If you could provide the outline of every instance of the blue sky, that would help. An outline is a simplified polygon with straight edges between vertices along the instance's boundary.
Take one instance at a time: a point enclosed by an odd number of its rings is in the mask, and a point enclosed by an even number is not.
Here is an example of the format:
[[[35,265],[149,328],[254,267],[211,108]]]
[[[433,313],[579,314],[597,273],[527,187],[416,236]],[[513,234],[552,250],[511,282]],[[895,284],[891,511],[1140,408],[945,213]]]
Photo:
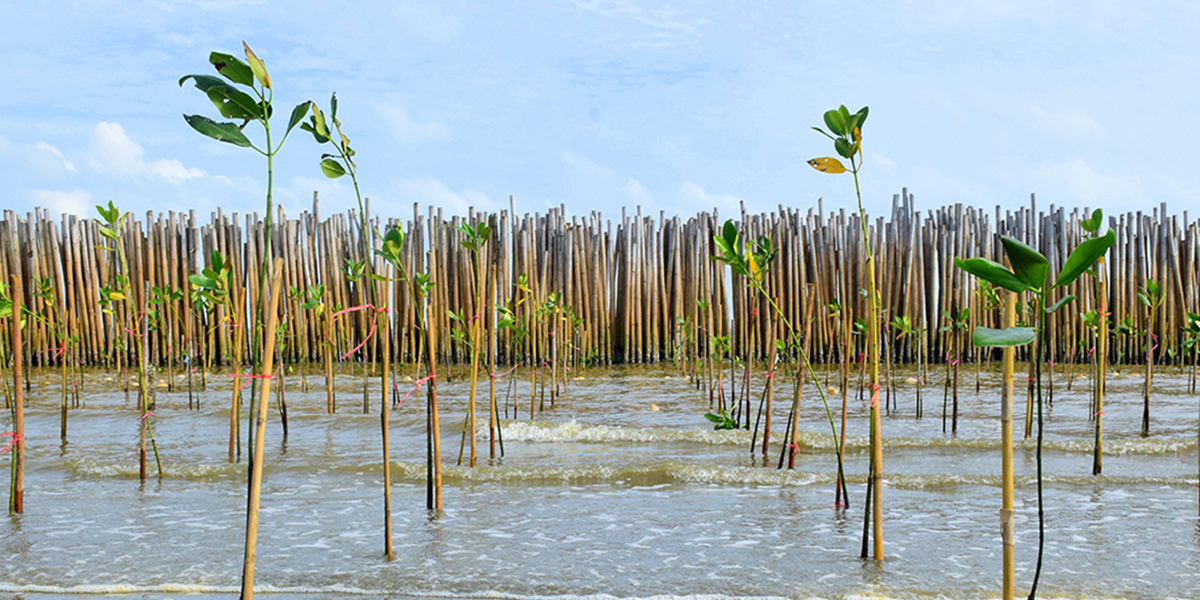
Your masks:
[[[270,68],[281,120],[295,103],[313,98],[325,107],[336,90],[341,120],[358,153],[360,180],[376,212],[407,217],[414,202],[443,206],[452,213],[506,208],[511,193],[521,213],[566,204],[570,213],[618,216],[622,205],[685,215],[717,207],[729,217],[741,201],[755,213],[784,205],[807,207],[823,196],[827,210],[855,206],[851,179],[814,172],[804,160],[834,154],[830,143],[810,129],[830,107],[870,105],[862,180],[868,211],[883,212],[903,186],[915,194],[920,210],[957,202],[1015,207],[1037,192],[1040,205],[1104,207],[1109,213],[1167,204],[1172,212],[1200,209],[1200,34],[1200,3],[1043,0],[929,0],[921,2],[679,2],[649,0],[490,2],[265,2],[214,0],[46,2],[6,5],[0,109],[0,207],[26,211],[35,206],[92,216],[94,204],[112,200],[125,210],[251,211],[263,207],[266,161],[251,151],[202,138],[185,124],[184,112],[218,116],[201,92],[176,82],[187,73],[211,73],[206,56],[212,49],[238,54],[245,39]],[[322,149],[306,134],[291,137],[276,160],[276,197],[293,215],[309,207],[314,189],[321,191],[323,212],[355,205],[349,180],[325,180],[317,166]]]

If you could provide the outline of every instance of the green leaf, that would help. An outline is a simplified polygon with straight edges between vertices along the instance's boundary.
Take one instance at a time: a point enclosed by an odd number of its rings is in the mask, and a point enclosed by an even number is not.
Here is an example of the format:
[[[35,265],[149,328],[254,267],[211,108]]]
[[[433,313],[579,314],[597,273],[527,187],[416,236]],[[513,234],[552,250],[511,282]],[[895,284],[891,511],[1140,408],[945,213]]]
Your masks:
[[[1075,299],[1075,296],[1072,294],[1067,294],[1051,306],[1045,309],[1046,314],[1052,314],[1071,301]]]
[[[251,143],[235,123],[218,123],[201,115],[184,115],[185,120],[194,129],[204,135],[213,139],[243,147],[252,147]]]
[[[218,286],[217,282],[211,278],[201,274],[193,274],[188,276],[188,279],[190,283],[199,288],[207,290],[212,290],[217,288]]]
[[[825,112],[824,117],[824,121],[826,125],[833,134],[839,136],[847,135],[845,119],[837,109]]]
[[[1047,258],[1031,247],[1013,238],[1002,236],[1001,240],[1012,268],[1013,273],[1030,288],[1040,290],[1045,287],[1049,267]]]
[[[313,104],[312,101],[305,101],[294,108],[291,114],[285,135],[286,135],[302,120],[309,109],[309,106]]]
[[[856,150],[854,145],[849,142],[846,138],[839,138],[835,140],[835,148],[838,154],[844,158],[849,159],[853,157]]]
[[[248,95],[232,87],[223,85],[209,87],[205,93],[223,117],[246,120],[261,118],[261,107],[255,100]]]
[[[231,81],[235,83],[248,86],[252,86],[254,81],[254,76],[252,71],[248,65],[232,55],[216,52],[210,53],[209,61],[219,73]]]
[[[994,329],[980,326],[975,329],[972,335],[972,344],[977,347],[1013,347],[1027,344],[1035,340],[1037,335],[1036,329],[1029,327],[1014,327],[1002,329]]]
[[[1116,241],[1115,231],[1109,230],[1105,235],[1087,240],[1078,245],[1067,258],[1054,286],[1065,286],[1075,281],[1079,276],[1093,265]]]
[[[856,123],[857,127],[861,130],[865,124],[868,116],[869,110],[868,106],[863,106],[856,114],[857,118]]]
[[[335,179],[344,176],[346,172],[342,165],[339,162],[332,158],[326,158],[321,161],[320,165],[323,173],[327,178]]]
[[[955,258],[955,265],[973,275],[988,282],[1013,292],[1023,292],[1031,287],[1002,265],[985,258],[977,257],[964,260],[959,258]]]
[[[1096,233],[1101,225],[1103,218],[1103,214],[1101,209],[1096,209],[1090,218],[1084,219],[1081,223],[1081,227],[1086,231],[1090,233]]]
[[[188,79],[192,79],[195,87],[205,93],[211,88],[216,87],[227,87],[228,85],[224,80],[210,75],[190,74],[182,77],[178,82],[181,87]]]
[[[118,240],[118,235],[116,231],[110,228],[101,226],[98,230],[103,237],[114,240]]]

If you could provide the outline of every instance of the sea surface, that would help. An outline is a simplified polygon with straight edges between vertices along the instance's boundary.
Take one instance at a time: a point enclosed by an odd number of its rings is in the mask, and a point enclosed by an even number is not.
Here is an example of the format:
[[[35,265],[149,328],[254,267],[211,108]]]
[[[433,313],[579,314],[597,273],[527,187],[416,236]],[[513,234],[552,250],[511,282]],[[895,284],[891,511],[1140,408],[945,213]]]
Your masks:
[[[895,407],[884,419],[884,562],[860,560],[867,463],[867,402],[850,383],[847,465],[851,507],[834,507],[835,459],[829,421],[814,384],[802,390],[799,454],[794,471],[775,469],[792,392],[790,377],[776,377],[770,464],[751,451],[752,431],[716,431],[704,417],[710,398],[676,368],[668,365],[589,368],[570,373],[563,394],[531,420],[528,371],[495,378],[503,426],[503,458],[488,458],[487,376],[480,387],[477,467],[458,466],[468,386],[465,370],[439,377],[445,488],[443,514],[433,516],[425,507],[425,391],[408,395],[390,417],[395,560],[385,560],[378,379],[370,380],[371,413],[363,414],[362,376],[350,365],[336,378],[337,414],[326,414],[324,378],[295,367],[285,379],[290,431],[285,440],[275,402],[268,422],[256,589],[262,598],[316,600],[335,598],[497,598],[518,600],[640,598],[879,598],[884,599],[999,598],[1001,579],[999,378],[991,364],[977,372],[968,364],[960,377],[958,434],[943,430],[943,369],[933,368],[921,391],[923,418],[915,418],[918,381],[912,369],[897,371]],[[243,555],[248,461],[228,462],[231,379],[214,373],[190,410],[183,376],[170,392],[159,372],[152,421],[163,465],[163,476],[138,481],[136,401],[110,372],[85,373],[80,407],[70,410],[68,443],[60,444],[58,372],[34,370],[26,417],[28,459],[24,515],[0,518],[0,598],[226,598],[238,595]],[[1091,476],[1090,383],[1080,368],[1057,365],[1053,407],[1047,406],[1044,447],[1046,554],[1038,596],[1067,599],[1200,598],[1200,538],[1197,425],[1200,396],[1188,393],[1185,373],[1166,366],[1156,372],[1150,436],[1140,436],[1142,374],[1137,366],[1112,371],[1105,407],[1105,474]],[[1034,440],[1023,440],[1024,377],[1018,384],[1015,433],[1017,594],[1028,593],[1038,539]],[[755,374],[749,390],[757,407],[765,379]],[[396,385],[400,397],[413,387],[411,372]],[[840,411],[840,391],[831,397],[831,408]],[[12,430],[6,410],[0,431]],[[522,407],[513,419],[513,395]]]

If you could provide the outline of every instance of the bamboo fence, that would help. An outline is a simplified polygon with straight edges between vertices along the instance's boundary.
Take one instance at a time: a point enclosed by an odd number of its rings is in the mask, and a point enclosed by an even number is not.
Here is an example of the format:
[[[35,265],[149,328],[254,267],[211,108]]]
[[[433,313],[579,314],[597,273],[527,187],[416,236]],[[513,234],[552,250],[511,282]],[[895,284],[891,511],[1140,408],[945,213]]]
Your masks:
[[[614,221],[597,212],[570,216],[564,206],[534,215],[507,211],[448,216],[440,208],[415,206],[407,219],[370,217],[379,232],[400,224],[406,233],[403,254],[408,273],[422,272],[434,263],[432,299],[437,332],[453,330],[447,310],[483,318],[487,357],[501,364],[546,363],[556,347],[567,353],[567,363],[650,363],[708,355],[713,336],[729,335],[734,355],[764,361],[781,331],[779,323],[724,264],[712,260],[714,237],[726,217],[715,210],[688,217],[625,211]],[[59,344],[49,323],[31,319],[27,331],[29,364],[113,365],[133,348],[122,310],[148,320],[152,288],[181,289],[183,297],[166,303],[146,342],[152,363],[228,363],[235,337],[222,309],[209,316],[192,306],[188,276],[205,267],[213,250],[233,259],[234,290],[242,290],[236,322],[255,328],[264,235],[271,235],[273,252],[283,260],[284,289],[325,285],[325,302],[331,312],[366,304],[366,282],[348,279],[346,261],[363,261],[362,222],[354,211],[323,216],[315,193],[311,209],[292,219],[281,206],[269,233],[258,215],[214,213],[203,223],[195,212],[154,214],[128,219],[121,236],[131,263],[133,298],[106,313],[97,302],[116,270],[93,219],[69,214],[55,219],[41,209],[22,215],[6,209],[0,228],[0,281],[22,277],[25,307],[42,315],[51,300],[70,341]],[[980,256],[1002,260],[998,233],[1018,238],[1050,257],[1054,273],[1081,238],[1087,210],[1037,209],[1035,198],[1019,210],[983,209],[960,204],[924,211],[916,210],[910,193],[896,194],[890,214],[869,223],[886,321],[906,315],[920,334],[906,337],[886,326],[889,354],[898,363],[915,363],[921,351],[934,363],[945,360],[953,343],[945,315],[969,307],[971,325],[999,326],[999,308],[989,308],[975,281],[953,265],[953,258]],[[814,208],[779,207],[772,213],[733,215],[745,241],[767,235],[780,251],[764,283],[789,320],[800,327],[808,301],[816,306],[807,337],[813,362],[840,362],[839,324],[827,307],[837,301],[848,318],[866,314],[864,254],[857,212],[843,208],[826,212],[820,200]],[[1165,203],[1150,211],[1105,216],[1118,239],[1106,262],[1110,324],[1131,316],[1136,331],[1145,330],[1148,314],[1136,297],[1148,276],[1162,282],[1165,300],[1156,321],[1160,361],[1182,360],[1184,314],[1199,311],[1200,223],[1168,212]],[[323,343],[331,343],[342,360],[372,361],[383,352],[369,320],[375,311],[351,311],[331,320],[301,308],[301,298],[286,297],[282,359],[286,362],[322,361]],[[1069,290],[1078,299],[1053,316],[1051,354],[1058,361],[1082,360],[1093,342],[1080,314],[1096,306],[1084,277]],[[403,361],[419,361],[420,338],[410,294],[401,281],[390,281],[376,304],[389,306],[391,355]],[[472,260],[455,225],[464,221],[491,225],[482,306],[476,306]],[[1144,361],[1144,338],[1126,335],[1113,337],[1107,351],[1112,362]],[[441,334],[435,349],[439,361],[465,363],[470,353],[462,342]],[[510,306],[531,332],[518,340],[511,330],[497,328],[497,306]],[[576,320],[537,310],[553,291],[559,293]],[[33,283],[48,278],[58,292],[51,299],[37,295]],[[254,360],[253,336],[245,335],[243,357]],[[850,358],[862,351],[862,336],[851,336]],[[382,259],[373,256],[376,272],[384,272]]]

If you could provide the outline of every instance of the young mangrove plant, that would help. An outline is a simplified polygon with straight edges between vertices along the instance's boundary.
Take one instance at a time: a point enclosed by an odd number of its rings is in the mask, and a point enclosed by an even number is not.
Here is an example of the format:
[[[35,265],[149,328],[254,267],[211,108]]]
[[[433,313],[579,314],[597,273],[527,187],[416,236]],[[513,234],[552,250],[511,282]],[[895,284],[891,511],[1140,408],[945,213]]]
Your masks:
[[[233,340],[230,359],[236,372],[241,370],[244,327],[237,317],[240,304],[235,305],[233,295],[233,263],[215,249],[210,255],[209,266],[202,269],[201,273],[191,274],[188,279],[193,288],[193,302],[205,307],[205,311],[210,317],[209,332],[210,345],[214,333],[221,325],[224,320],[233,332]],[[230,433],[228,447],[228,459],[231,463],[236,461],[241,454],[239,414],[241,407],[241,377],[235,375],[232,380],[230,419]],[[211,316],[223,312],[225,316],[213,322]]]
[[[1144,438],[1150,434],[1150,398],[1152,390],[1153,368],[1155,360],[1154,352],[1157,347],[1157,337],[1154,332],[1154,323],[1164,299],[1163,292],[1160,284],[1152,279],[1148,279],[1137,295],[1138,299],[1147,308],[1147,318],[1145,332],[1145,376],[1143,388],[1143,409],[1141,434]]]
[[[876,277],[876,264],[868,230],[868,218],[863,204],[859,176],[862,165],[862,129],[868,116],[868,107],[863,107],[853,114],[843,105],[838,108],[824,113],[823,120],[829,132],[817,126],[813,129],[830,139],[838,156],[851,162],[848,169],[838,158],[826,157],[812,159],[807,162],[818,171],[833,174],[849,172],[853,175],[866,262],[867,291],[869,308],[867,327],[867,350],[871,393],[870,410],[871,452],[867,507],[864,511],[864,539],[862,557],[867,558],[867,522],[871,525],[870,530],[873,543],[871,556],[876,560],[883,560],[882,503],[882,437],[879,404],[879,389],[881,304]]]
[[[1043,414],[1042,363],[1047,337],[1047,317],[1073,299],[1072,295],[1064,295],[1051,305],[1047,304],[1053,291],[1071,284],[1097,261],[1115,241],[1115,233],[1110,231],[1107,235],[1090,239],[1080,244],[1071,252],[1054,282],[1050,283],[1050,266],[1046,257],[1033,248],[1013,238],[1002,236],[1001,241],[1011,269],[994,261],[981,257],[965,259],[955,258],[955,265],[969,273],[1014,293],[1029,292],[1033,298],[1034,327],[1008,327],[1000,330],[977,326],[971,338],[976,346],[991,347],[1008,347],[1035,343],[1030,362],[1034,363],[1037,407],[1037,446],[1036,455],[1039,535],[1038,555],[1029,598],[1035,598],[1042,567],[1045,536],[1042,459],[1043,431]],[[1012,513],[1003,513],[1002,532],[1012,532]]]
[[[56,344],[56,348],[43,350],[59,361],[60,371],[60,442],[65,445],[67,441],[68,405],[68,368],[69,360],[73,355],[71,348],[77,341],[76,337],[67,335],[65,317],[65,311],[55,311],[58,303],[57,288],[50,276],[35,278],[33,295],[42,300],[43,310],[33,314],[34,318],[47,326]]]
[[[112,241],[112,247],[100,246],[103,250],[113,252],[117,260],[117,269],[114,282],[107,285],[101,290],[101,302],[105,304],[104,310],[116,316],[115,307],[117,302],[124,303],[125,329],[134,337],[138,368],[139,444],[139,479],[144,481],[146,477],[146,442],[149,437],[157,468],[158,478],[162,478],[161,460],[154,437],[151,420],[153,416],[145,344],[147,319],[132,307],[133,294],[130,283],[130,271],[121,234],[129,214],[123,213],[110,201],[107,207],[99,205],[95,207],[103,219],[96,219],[101,236]]]
[[[4,447],[11,452],[10,489],[8,509],[10,515],[23,513],[25,443],[24,428],[24,366],[22,332],[26,324],[23,315],[23,294],[20,276],[11,273],[8,289],[11,295],[7,293],[4,287],[0,285],[0,319],[9,319],[9,346],[12,360],[13,382],[13,393],[12,412],[13,432],[4,432],[3,437],[9,437]]]
[[[180,86],[191,80],[195,87],[206,95],[222,117],[235,121],[219,122],[198,114],[184,115],[185,122],[200,134],[218,141],[249,148],[266,158],[266,194],[263,221],[264,232],[259,275],[257,316],[254,334],[255,363],[260,366],[271,359],[264,356],[267,346],[273,344],[261,330],[267,322],[268,285],[273,255],[271,245],[273,225],[273,190],[274,160],[295,126],[299,124],[311,106],[311,101],[304,101],[293,108],[282,136],[276,141],[271,126],[273,111],[274,85],[264,62],[243,42],[245,62],[230,54],[211,51],[208,61],[220,76],[193,74],[183,76],[178,82]],[[243,576],[242,600],[249,600],[253,595],[254,556],[246,555]],[[254,143],[243,131],[252,120],[262,126],[263,134],[261,145]],[[258,456],[254,449],[256,428],[250,428],[248,442],[252,455]],[[258,386],[251,385],[252,406]],[[253,471],[260,465],[249,465]],[[267,402],[260,394],[260,402]],[[254,378],[252,384],[261,380]]]
[[[483,307],[484,295],[484,266],[486,259],[487,244],[490,234],[490,227],[482,221],[473,226],[466,222],[457,224],[457,229],[464,237],[459,243],[470,252],[474,265],[475,311],[468,319],[467,327],[470,339],[471,370],[468,409],[470,448],[469,466],[474,467],[477,461],[476,432],[476,400],[482,325],[485,315]],[[495,459],[495,441],[496,419],[494,401],[489,411],[489,420],[491,459]]]
[[[1103,461],[1103,412],[1107,375],[1109,320],[1107,283],[1104,270],[1104,257],[1100,256],[1094,264],[1084,271],[1092,277],[1095,308],[1087,312],[1083,318],[1086,327],[1092,332],[1094,340],[1093,367],[1093,392],[1091,406],[1089,412],[1094,426],[1093,475],[1102,475]],[[1103,212],[1097,208],[1089,217],[1081,222],[1081,226],[1085,233],[1085,238],[1094,238],[1100,234],[1103,223]]]
[[[427,383],[428,397],[426,418],[427,458],[427,509],[438,515],[442,509],[442,471],[440,441],[440,424],[438,412],[436,385],[436,334],[434,330],[433,301],[429,296],[434,284],[427,273],[409,273],[403,260],[402,251],[405,235],[400,226],[394,226],[383,235],[380,246],[375,252],[391,265],[410,294],[416,317],[415,328],[425,331],[425,339],[428,362],[428,374],[418,380],[418,384]],[[429,264],[429,268],[432,273],[435,265]]]
[[[732,271],[746,278],[759,297],[765,299],[789,336],[785,348],[797,355],[793,401],[790,414],[786,448],[790,456],[789,467],[794,464],[798,433],[796,425],[803,383],[806,375],[816,382],[820,381],[806,353],[800,346],[800,334],[763,285],[763,279],[777,253],[769,238],[762,237],[749,249],[743,248],[737,228],[732,221],[726,221],[720,236],[714,236],[714,243],[718,252],[713,259],[729,265]],[[817,388],[825,408],[836,448],[840,446],[839,437],[824,388],[818,384]],[[839,476],[844,472],[839,452],[838,467]]]
[[[951,434],[957,434],[959,394],[959,380],[960,366],[963,350],[961,335],[968,327],[970,308],[964,308],[956,312],[948,310],[943,312],[943,317],[948,324],[938,329],[939,332],[949,332],[951,337],[951,351],[947,353],[946,366],[947,371],[943,399],[942,424],[942,432],[946,433],[947,407],[947,395],[952,396],[952,417]]]

